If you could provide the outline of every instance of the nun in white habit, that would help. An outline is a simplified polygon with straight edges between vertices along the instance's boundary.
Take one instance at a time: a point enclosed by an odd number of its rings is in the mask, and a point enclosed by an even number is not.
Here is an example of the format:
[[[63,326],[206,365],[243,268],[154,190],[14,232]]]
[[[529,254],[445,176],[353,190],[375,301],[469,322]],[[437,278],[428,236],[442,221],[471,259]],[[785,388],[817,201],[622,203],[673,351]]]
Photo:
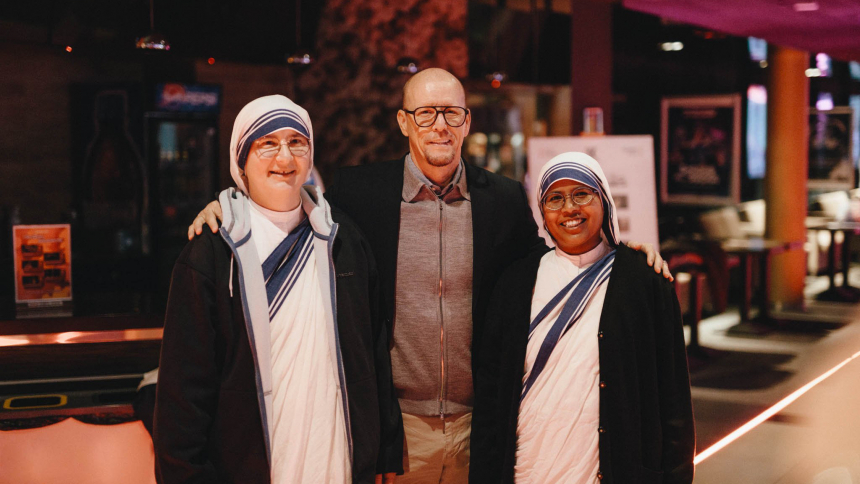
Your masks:
[[[349,222],[339,221],[318,187],[304,186],[313,167],[313,130],[306,111],[282,95],[259,97],[244,107],[236,119],[230,145],[230,170],[238,188],[225,190],[219,197],[224,219],[218,235],[207,233],[189,243],[176,265],[168,306],[157,396],[155,436],[159,482],[270,482],[276,484],[373,482],[376,475],[401,472],[402,432],[400,414],[391,380],[387,335],[376,308],[376,270],[365,241]]]
[[[596,160],[582,153],[563,153],[546,164],[539,175],[538,198],[545,228],[556,244],[552,251],[517,262],[499,279],[485,324],[487,337],[481,349],[473,420],[471,478],[474,482],[561,483],[691,483],[695,440],[683,333],[677,299],[670,283],[649,269],[644,256],[619,243],[617,213],[605,175]]]

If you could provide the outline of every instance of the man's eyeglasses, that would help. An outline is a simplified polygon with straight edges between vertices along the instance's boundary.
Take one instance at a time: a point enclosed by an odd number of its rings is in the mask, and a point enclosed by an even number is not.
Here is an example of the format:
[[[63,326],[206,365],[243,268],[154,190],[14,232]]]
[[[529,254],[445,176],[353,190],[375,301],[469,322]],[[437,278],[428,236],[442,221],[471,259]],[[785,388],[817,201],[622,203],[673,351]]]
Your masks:
[[[450,127],[460,127],[465,123],[469,110],[465,108],[456,106],[426,106],[419,107],[412,111],[403,109],[403,111],[413,116],[416,125],[420,127],[427,127],[431,126],[436,122],[438,114],[441,112],[445,121]]]
[[[596,194],[592,189],[585,187],[574,189],[568,196],[558,192],[553,192],[545,196],[542,203],[545,209],[555,211],[560,210],[564,207],[566,199],[570,198],[572,202],[578,205],[587,205],[593,200]]]
[[[277,138],[261,138],[255,141],[256,147],[256,153],[258,157],[266,159],[276,157],[280,150],[281,145],[285,145],[293,156],[304,156],[308,154],[310,148],[308,139],[299,136],[279,141]]]

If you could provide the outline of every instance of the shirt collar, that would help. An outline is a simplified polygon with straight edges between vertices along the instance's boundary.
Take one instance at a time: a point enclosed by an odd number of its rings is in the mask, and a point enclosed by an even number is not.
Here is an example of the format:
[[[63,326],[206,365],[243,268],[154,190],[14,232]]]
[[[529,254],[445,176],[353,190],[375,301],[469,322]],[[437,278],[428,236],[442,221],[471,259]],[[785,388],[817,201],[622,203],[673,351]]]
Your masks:
[[[429,180],[417,166],[412,158],[411,154],[407,154],[404,164],[404,180],[402,194],[403,200],[409,202],[414,201],[425,187],[427,191],[448,202],[458,199],[463,199],[470,200],[466,178],[464,174],[464,161],[461,159],[455,172],[450,182],[443,188],[438,187]]]

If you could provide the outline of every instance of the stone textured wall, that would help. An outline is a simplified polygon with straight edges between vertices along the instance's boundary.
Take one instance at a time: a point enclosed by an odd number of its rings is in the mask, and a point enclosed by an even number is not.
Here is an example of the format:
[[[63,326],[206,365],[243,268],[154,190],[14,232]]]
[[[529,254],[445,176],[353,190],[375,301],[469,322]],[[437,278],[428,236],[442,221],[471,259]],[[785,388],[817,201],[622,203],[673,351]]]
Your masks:
[[[408,76],[396,72],[395,67],[399,58],[407,56],[419,59],[421,68],[438,67],[448,70],[462,78],[466,77],[468,62],[466,24],[467,0],[398,0],[329,0],[320,22],[314,53],[318,61],[299,75],[294,95],[297,102],[307,108],[314,124],[317,149],[316,165],[325,179],[329,179],[335,167],[381,161],[401,156],[409,148],[396,123],[396,112],[400,108],[402,87]]]

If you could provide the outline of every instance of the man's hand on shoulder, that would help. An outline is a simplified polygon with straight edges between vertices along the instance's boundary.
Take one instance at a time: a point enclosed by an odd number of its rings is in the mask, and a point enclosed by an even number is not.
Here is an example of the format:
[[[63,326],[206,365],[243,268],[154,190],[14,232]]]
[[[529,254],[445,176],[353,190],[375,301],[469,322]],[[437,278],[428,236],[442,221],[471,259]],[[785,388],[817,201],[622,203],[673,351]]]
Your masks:
[[[655,249],[653,245],[649,243],[644,243],[633,241],[628,241],[626,244],[629,248],[640,251],[645,253],[647,258],[647,263],[654,268],[654,271],[658,274],[662,272],[663,277],[671,281],[675,281],[671,273],[666,262]]]
[[[216,200],[209,203],[197,216],[189,227],[188,230],[188,239],[192,240],[195,235],[200,235],[204,225],[208,225],[213,233],[217,233],[219,226],[219,222],[224,219],[219,201]]]

